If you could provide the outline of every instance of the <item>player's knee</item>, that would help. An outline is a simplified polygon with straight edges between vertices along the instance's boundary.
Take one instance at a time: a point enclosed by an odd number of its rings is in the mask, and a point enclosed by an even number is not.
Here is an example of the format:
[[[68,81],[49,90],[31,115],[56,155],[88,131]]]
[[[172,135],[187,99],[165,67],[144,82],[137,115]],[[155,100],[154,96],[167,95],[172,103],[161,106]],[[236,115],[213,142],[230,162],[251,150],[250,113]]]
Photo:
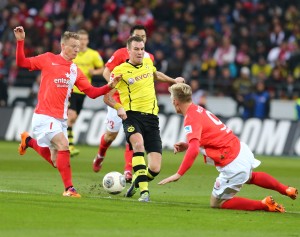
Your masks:
[[[137,141],[133,143],[132,144],[132,145],[134,152],[144,152],[145,150],[144,145],[142,141]]]
[[[118,134],[119,133],[106,132],[104,138],[107,143],[110,143],[114,141]]]
[[[55,146],[58,151],[62,151],[69,150],[69,144],[63,141],[56,143]]]
[[[213,208],[220,208],[220,207],[222,203],[222,201],[218,199],[213,196],[211,196],[210,203],[210,207]]]

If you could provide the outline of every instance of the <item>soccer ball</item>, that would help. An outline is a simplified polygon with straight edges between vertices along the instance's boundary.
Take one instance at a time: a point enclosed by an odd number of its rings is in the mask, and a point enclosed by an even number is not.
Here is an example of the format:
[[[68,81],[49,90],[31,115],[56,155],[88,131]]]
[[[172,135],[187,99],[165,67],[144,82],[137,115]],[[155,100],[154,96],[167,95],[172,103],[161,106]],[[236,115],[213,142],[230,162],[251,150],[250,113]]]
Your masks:
[[[122,192],[126,185],[125,177],[121,173],[114,171],[106,174],[103,179],[103,187],[108,193],[113,194],[118,194]]]

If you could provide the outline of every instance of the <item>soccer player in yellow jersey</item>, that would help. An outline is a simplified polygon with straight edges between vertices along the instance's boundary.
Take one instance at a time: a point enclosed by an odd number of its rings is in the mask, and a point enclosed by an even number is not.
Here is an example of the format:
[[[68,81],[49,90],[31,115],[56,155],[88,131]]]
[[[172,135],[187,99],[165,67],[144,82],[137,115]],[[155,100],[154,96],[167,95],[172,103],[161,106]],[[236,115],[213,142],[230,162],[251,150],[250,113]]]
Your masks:
[[[129,59],[115,68],[110,75],[111,79],[115,77],[123,77],[115,87],[118,91],[120,95],[120,103],[118,103],[112,98],[111,93],[106,94],[104,101],[110,106],[116,109],[118,114],[123,119],[123,127],[126,135],[126,139],[133,150],[132,164],[134,173],[132,183],[125,196],[132,197],[140,188],[140,196],[139,201],[148,202],[150,198],[148,186],[148,182],[154,179],[159,173],[161,168],[162,150],[162,143],[160,135],[158,112],[159,110],[154,85],[154,80],[157,80],[173,84],[177,83],[184,82],[184,78],[180,77],[173,79],[160,72],[157,72],[150,58],[144,58],[144,42],[142,38],[137,36],[131,36],[127,42],[127,47]],[[148,166],[147,168],[144,156],[145,150],[148,155]]]
[[[83,30],[79,30],[78,33],[80,37],[80,50],[77,56],[73,61],[81,70],[91,83],[93,75],[101,75],[103,71],[104,67],[104,63],[102,58],[97,51],[92,49],[88,47],[89,40],[89,36],[87,31]],[[75,148],[73,138],[73,133],[72,128],[76,121],[82,108],[85,97],[85,94],[80,91],[75,85],[73,91],[71,95],[69,103],[68,116],[68,131],[69,147],[71,156],[79,155],[79,150]]]

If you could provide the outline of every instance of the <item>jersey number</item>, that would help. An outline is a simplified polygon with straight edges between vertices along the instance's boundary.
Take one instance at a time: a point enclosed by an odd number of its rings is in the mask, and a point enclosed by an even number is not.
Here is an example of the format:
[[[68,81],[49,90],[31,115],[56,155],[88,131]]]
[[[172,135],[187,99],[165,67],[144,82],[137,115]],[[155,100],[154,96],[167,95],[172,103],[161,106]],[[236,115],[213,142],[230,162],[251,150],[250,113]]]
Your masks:
[[[223,127],[219,130],[224,131],[222,130],[227,130],[227,126],[224,124],[223,124],[221,120],[220,120],[213,114],[209,111],[206,110],[206,113],[207,115],[211,120],[214,124],[218,126],[220,125]]]
[[[109,127],[111,128],[109,129],[113,129],[114,127],[114,121],[110,120],[107,121]]]

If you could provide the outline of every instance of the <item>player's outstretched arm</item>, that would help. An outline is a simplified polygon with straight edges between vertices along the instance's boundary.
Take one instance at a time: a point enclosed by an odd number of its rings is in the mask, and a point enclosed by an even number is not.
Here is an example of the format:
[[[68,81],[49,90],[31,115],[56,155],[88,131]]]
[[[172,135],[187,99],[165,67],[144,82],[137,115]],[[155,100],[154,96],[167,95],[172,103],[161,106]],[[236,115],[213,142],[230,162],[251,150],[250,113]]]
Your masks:
[[[85,88],[87,89],[82,90],[86,95],[93,99],[106,94],[112,89],[116,86],[116,84],[120,81],[121,77],[116,77],[112,79],[108,84],[101,87],[95,87],[91,85],[88,81],[89,80],[80,80],[80,81],[75,83],[75,84],[81,91],[81,88]],[[86,88],[86,87],[86,83],[87,83],[90,85]]]
[[[176,142],[178,143],[174,144],[174,154],[179,153],[177,152],[182,152],[188,149],[188,143],[184,142]]]
[[[121,104],[117,102],[116,101],[113,97],[113,93],[114,94],[116,90],[114,89],[112,90],[110,90],[112,91],[108,93],[104,96],[103,101],[109,106],[117,110],[117,113],[120,118],[124,120],[125,119],[127,118],[127,115],[125,110]]]
[[[17,41],[16,56],[16,62],[17,66],[26,68],[30,68],[31,65],[30,62],[29,58],[26,58],[25,55],[24,50],[24,46],[25,32],[23,27],[21,26],[17,26],[14,30],[14,34]]]
[[[154,76],[155,80],[162,81],[160,82],[165,82],[173,84],[178,83],[184,83],[185,81],[183,77],[178,77],[174,79],[159,71],[155,71],[157,72],[154,72]]]
[[[163,185],[168,183],[178,181],[181,177],[181,175],[177,173],[173,174],[175,175],[169,176],[169,177],[162,180],[157,184],[162,185]]]

